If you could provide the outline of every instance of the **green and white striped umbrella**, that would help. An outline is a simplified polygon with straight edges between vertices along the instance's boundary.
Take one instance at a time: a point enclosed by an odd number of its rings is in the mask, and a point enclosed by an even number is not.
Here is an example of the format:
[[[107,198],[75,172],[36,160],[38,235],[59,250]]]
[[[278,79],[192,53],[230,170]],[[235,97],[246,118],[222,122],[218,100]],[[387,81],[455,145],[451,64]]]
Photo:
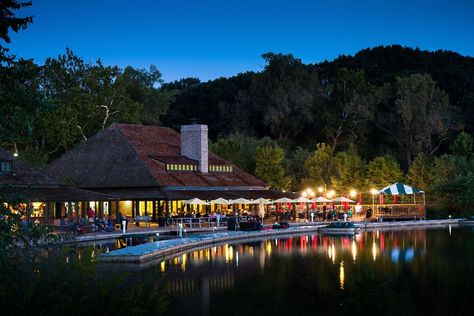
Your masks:
[[[423,191],[418,189],[399,182],[397,182],[380,190],[379,192],[380,194],[395,195],[408,194],[423,193]]]

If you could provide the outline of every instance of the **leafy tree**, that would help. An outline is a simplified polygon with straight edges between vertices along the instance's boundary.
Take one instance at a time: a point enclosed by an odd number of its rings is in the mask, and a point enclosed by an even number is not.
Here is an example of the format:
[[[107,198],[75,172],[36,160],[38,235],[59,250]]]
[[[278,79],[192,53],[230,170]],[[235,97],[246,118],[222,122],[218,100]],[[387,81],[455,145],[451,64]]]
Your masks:
[[[416,157],[413,162],[410,166],[408,170],[407,179],[410,184],[416,187],[425,191],[432,185],[433,177],[434,177],[433,170],[433,164],[429,157],[423,153],[419,153]]]
[[[291,178],[285,174],[285,153],[280,147],[275,145],[276,146],[257,147],[255,157],[256,166],[255,169],[255,175],[264,181],[273,189],[284,190],[289,190],[291,183]]]
[[[350,70],[346,68],[342,68],[337,73],[333,80],[329,107],[324,113],[326,117],[326,130],[332,141],[332,148],[334,152],[337,145],[345,138],[346,142],[360,141],[365,140],[369,122],[373,117],[374,106],[376,101],[376,90],[365,78],[363,70]]]
[[[305,163],[311,154],[308,150],[301,147],[297,147],[293,152],[292,150],[291,156],[288,160],[287,166],[288,174],[292,177],[293,189],[298,191],[304,188],[302,181],[307,175],[306,172]]]
[[[287,55],[268,53],[261,56],[266,60],[266,65],[264,71],[255,76],[250,91],[251,106],[255,107],[260,113],[264,126],[268,129],[269,135],[275,138],[287,140],[292,137],[296,137],[305,130],[305,128],[314,122],[315,116],[315,109],[322,94],[322,90],[318,75],[314,72],[308,71],[299,59],[294,58],[292,55]]]
[[[399,164],[393,156],[387,155],[383,155],[375,158],[368,163],[367,172],[367,177],[366,179],[368,187],[373,187],[379,189],[386,186],[403,180],[403,173],[401,169]]]
[[[452,118],[454,112],[450,106],[448,96],[445,92],[438,88],[436,84],[429,75],[415,74],[405,78],[397,78],[396,89],[397,87],[397,99],[395,100],[392,112],[386,113],[380,113],[378,120],[378,126],[390,135],[392,139],[398,147],[404,153],[406,165],[410,165],[414,156],[421,152],[432,154],[437,151],[441,143],[447,139],[448,132],[454,129]]]
[[[276,142],[268,138],[258,139],[237,134],[228,137],[219,139],[219,141],[210,144],[210,150],[216,154],[235,164],[244,170],[251,173],[255,172],[256,162],[255,160],[257,147],[276,146]]]
[[[455,155],[464,156],[469,157],[472,153],[474,141],[472,137],[472,136],[465,132],[461,132],[450,146],[450,147],[451,152]]]
[[[16,16],[15,11],[32,5],[32,1],[6,0],[2,0],[0,3],[0,39],[7,43],[7,44],[11,42],[11,39],[9,34],[10,30],[17,32],[26,29],[28,25],[33,22],[33,17],[20,17]],[[0,43],[0,63],[5,61],[9,62],[14,61],[12,57],[7,55],[8,51],[9,50]]]
[[[0,104],[0,117],[2,117],[0,124],[0,145],[5,146],[14,147],[20,150],[26,146],[33,146],[41,135],[38,129],[39,123],[47,110],[47,104],[43,101],[43,97],[40,91],[41,84],[40,73],[41,69],[31,61],[22,59],[4,67],[0,67]]]
[[[312,184],[319,186],[329,186],[331,182],[331,178],[334,174],[334,164],[333,153],[332,148],[328,145],[324,143],[320,143],[316,145],[316,149],[308,158],[305,163],[305,168],[307,172]]]
[[[365,186],[365,177],[367,170],[367,166],[365,162],[358,154],[356,148],[352,144],[347,151],[340,152],[336,154],[334,159],[335,173],[331,178],[331,181],[334,188],[339,191],[348,192],[352,188],[356,188],[360,190],[363,190]]]

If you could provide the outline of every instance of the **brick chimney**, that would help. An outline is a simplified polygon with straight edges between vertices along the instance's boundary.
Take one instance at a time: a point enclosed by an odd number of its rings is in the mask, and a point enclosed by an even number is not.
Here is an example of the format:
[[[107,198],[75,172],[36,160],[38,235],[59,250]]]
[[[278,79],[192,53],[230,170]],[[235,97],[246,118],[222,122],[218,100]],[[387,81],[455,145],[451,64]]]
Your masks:
[[[203,173],[208,173],[208,125],[191,124],[193,125],[185,125],[181,126],[181,155],[197,161],[199,162],[199,171]]]

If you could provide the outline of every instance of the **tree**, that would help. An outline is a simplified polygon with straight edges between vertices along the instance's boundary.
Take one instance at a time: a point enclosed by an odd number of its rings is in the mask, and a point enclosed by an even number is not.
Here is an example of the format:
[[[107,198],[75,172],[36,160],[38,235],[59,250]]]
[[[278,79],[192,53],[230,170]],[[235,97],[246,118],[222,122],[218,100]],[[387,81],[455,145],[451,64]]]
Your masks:
[[[277,146],[276,142],[268,138],[268,137],[260,139],[244,136],[239,134],[235,134],[228,137],[220,139],[216,142],[209,145],[211,151],[229,161],[230,161],[249,173],[255,172],[256,162],[255,160],[257,147]]]
[[[452,120],[453,111],[450,105],[448,96],[445,92],[438,88],[436,84],[429,75],[414,74],[408,77],[402,78],[397,78],[396,87],[397,98],[394,103],[390,113],[379,113],[378,126],[390,135],[392,140],[404,154],[405,158],[405,162],[409,167],[414,156],[421,152],[432,154],[437,151],[441,143],[447,139],[448,132],[456,128]]]
[[[368,124],[373,117],[374,106],[376,101],[376,89],[370,83],[366,81],[363,70],[350,70],[346,68],[342,68],[337,73],[333,80],[329,108],[325,111],[326,121],[326,130],[332,141],[332,148],[334,152],[336,147],[341,141],[341,139],[345,137],[346,142],[350,143],[357,140],[365,139],[368,128]]]
[[[407,179],[410,185],[412,185],[418,188],[426,191],[432,185],[433,177],[433,166],[432,162],[427,155],[423,153],[419,153],[416,157],[413,162],[410,166],[408,170]]]
[[[336,154],[334,159],[335,173],[331,178],[332,184],[337,191],[348,192],[352,188],[356,188],[359,190],[363,190],[365,186],[365,178],[367,170],[367,166],[365,162],[358,154],[354,145],[351,145],[347,151],[340,152]]]
[[[259,112],[262,118],[262,122],[268,130],[269,135],[275,138],[286,140],[297,136],[304,131],[306,127],[313,123],[316,116],[314,114],[318,104],[318,100],[322,94],[322,88],[317,73],[308,70],[299,59],[294,58],[292,55],[287,55],[268,53],[261,56],[266,60],[266,65],[264,71],[255,76],[249,94],[249,99],[252,101],[250,106],[255,107]]]
[[[307,172],[312,184],[319,186],[329,186],[331,182],[331,178],[334,174],[334,169],[333,152],[331,147],[324,143],[318,143],[315,150],[308,158],[305,163],[305,168]]]
[[[450,149],[453,154],[456,155],[468,157],[472,154],[473,147],[474,141],[471,135],[470,135],[464,131],[459,134],[450,146]]]
[[[311,153],[308,150],[301,147],[297,147],[292,153],[288,161],[287,167],[288,173],[292,179],[293,189],[297,191],[303,189],[303,185],[302,180],[307,176],[306,172],[305,163]]]
[[[2,0],[0,3],[0,38],[6,43],[8,44],[12,41],[9,34],[10,30],[15,32],[26,29],[28,25],[33,22],[33,17],[16,17],[15,11],[32,5],[32,1],[6,0]],[[12,57],[7,56],[8,49],[0,43],[0,63],[5,61],[9,62],[14,61]]]
[[[256,166],[255,169],[255,175],[264,181],[273,189],[282,190],[289,190],[291,183],[291,178],[285,174],[285,152],[277,145],[273,146],[257,147],[255,157]]]
[[[367,172],[367,177],[366,179],[368,187],[373,187],[379,189],[386,186],[403,180],[403,173],[398,162],[397,162],[395,158],[389,155],[383,155],[375,158],[368,163]]]

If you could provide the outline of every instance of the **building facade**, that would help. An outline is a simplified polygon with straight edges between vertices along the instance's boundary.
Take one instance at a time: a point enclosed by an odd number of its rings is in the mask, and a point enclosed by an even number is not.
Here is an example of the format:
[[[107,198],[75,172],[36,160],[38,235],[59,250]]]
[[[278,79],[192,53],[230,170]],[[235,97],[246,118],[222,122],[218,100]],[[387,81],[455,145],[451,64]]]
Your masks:
[[[221,197],[227,199],[244,198],[251,199],[262,198],[277,199],[287,194],[269,189],[264,182],[208,150],[208,130],[206,125],[186,125],[181,127],[181,134],[167,127],[148,126],[124,124],[114,124],[80,144],[46,167],[46,172],[50,175],[61,179],[67,183],[78,188],[114,196],[119,201],[110,205],[110,214],[114,217],[120,212],[124,215],[131,217],[147,215],[155,220],[160,217],[165,217],[189,214],[191,210],[183,204],[184,200],[195,198],[209,200]],[[193,207],[192,211],[203,214],[215,211],[226,211],[224,206],[211,205],[207,206]]]

